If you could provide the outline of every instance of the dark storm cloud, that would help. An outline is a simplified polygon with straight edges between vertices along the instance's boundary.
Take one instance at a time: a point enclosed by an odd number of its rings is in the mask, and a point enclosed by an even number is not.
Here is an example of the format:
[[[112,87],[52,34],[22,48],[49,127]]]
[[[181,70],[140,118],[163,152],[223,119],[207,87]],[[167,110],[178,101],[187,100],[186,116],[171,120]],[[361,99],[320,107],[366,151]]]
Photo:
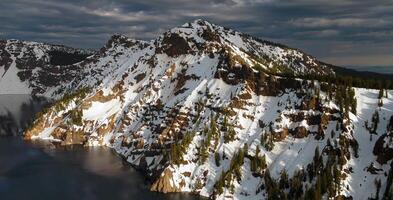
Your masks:
[[[100,48],[113,33],[120,33],[139,39],[151,39],[168,29],[199,18],[205,19],[217,24],[229,27],[261,38],[283,43],[303,50],[325,61],[340,65],[393,65],[393,17],[391,13],[393,9],[393,2],[389,0],[323,0],[215,0],[211,1],[205,0],[194,1],[178,0],[151,0],[147,1],[104,0],[0,0],[0,37],[61,43],[79,47]]]

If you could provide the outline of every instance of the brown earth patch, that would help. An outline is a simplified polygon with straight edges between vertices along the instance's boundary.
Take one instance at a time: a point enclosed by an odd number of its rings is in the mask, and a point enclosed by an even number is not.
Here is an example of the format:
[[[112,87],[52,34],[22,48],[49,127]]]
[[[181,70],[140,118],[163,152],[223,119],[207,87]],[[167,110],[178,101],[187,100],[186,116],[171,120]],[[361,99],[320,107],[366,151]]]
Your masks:
[[[307,136],[308,136],[309,133],[308,132],[306,128],[302,126],[298,127],[294,128],[296,129],[290,130],[289,129],[289,133],[295,137],[296,138],[303,138]]]
[[[134,79],[136,80],[136,83],[138,83],[146,77],[146,74],[145,73],[141,73],[141,74],[136,75]]]
[[[276,132],[272,135],[274,135],[274,141],[281,141],[283,140],[288,136],[289,132],[288,128],[283,128],[283,130],[279,132]]]

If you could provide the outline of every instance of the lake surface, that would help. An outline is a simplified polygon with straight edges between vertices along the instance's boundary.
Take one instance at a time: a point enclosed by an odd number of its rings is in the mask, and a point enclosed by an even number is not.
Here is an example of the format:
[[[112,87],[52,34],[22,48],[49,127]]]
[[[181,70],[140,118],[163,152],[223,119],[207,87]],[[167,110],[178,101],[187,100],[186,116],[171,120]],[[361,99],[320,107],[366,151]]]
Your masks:
[[[16,95],[0,95],[0,136],[9,135],[21,135],[22,130],[26,128],[30,124],[33,119],[33,117],[38,111],[42,110],[43,107],[49,103],[49,100],[42,97],[31,97],[30,95],[22,94],[18,94]]]
[[[177,199],[182,200],[199,199],[198,197],[186,194],[163,194],[149,191],[149,184],[143,175],[135,170],[126,163],[109,148],[103,147],[88,147],[76,146],[56,147],[52,144],[47,142],[31,142],[25,141],[19,136],[0,136],[0,199],[2,200],[61,199],[108,200],[125,199],[136,200]],[[23,100],[16,96],[0,97],[0,108],[4,110],[0,115],[6,114],[8,121],[4,121],[0,119],[0,127],[6,127],[3,132],[9,130],[21,132],[36,111],[40,110],[41,100],[36,101],[29,98]],[[14,133],[6,135],[16,135]]]
[[[19,200],[26,199],[108,199],[133,199],[137,200],[141,199],[145,200],[168,199],[197,199],[197,197],[185,194],[162,194],[149,191],[149,184],[141,174],[125,163],[114,153],[109,148],[101,147],[95,147],[87,148],[80,146],[71,146],[60,148],[55,148],[50,144],[41,143],[36,144],[24,141],[20,138],[16,137],[0,137],[0,199],[4,200],[13,199]]]

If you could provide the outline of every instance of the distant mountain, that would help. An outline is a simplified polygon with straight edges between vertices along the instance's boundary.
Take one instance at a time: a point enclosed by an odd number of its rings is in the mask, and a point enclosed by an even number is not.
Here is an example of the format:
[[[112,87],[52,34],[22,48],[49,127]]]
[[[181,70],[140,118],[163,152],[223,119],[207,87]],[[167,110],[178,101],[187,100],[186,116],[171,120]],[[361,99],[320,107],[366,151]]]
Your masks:
[[[293,48],[257,39],[248,35],[200,20],[169,30],[152,41],[133,40],[121,35],[114,35],[100,51],[74,66],[80,66],[70,82],[52,88],[47,93],[60,99],[43,112],[25,134],[25,139],[45,139],[65,145],[80,144],[91,146],[104,145],[111,147],[128,162],[145,173],[153,182],[151,190],[163,192],[192,192],[199,195],[220,199],[326,199],[330,197],[338,199],[364,199],[391,195],[393,170],[391,166],[393,146],[393,91],[358,88],[352,88],[349,80],[338,84],[331,80],[343,76],[345,70],[320,62],[313,57]],[[321,78],[313,81],[310,77]]]
[[[0,40],[0,94],[43,94],[53,88],[67,82],[71,81],[80,68],[80,65],[72,65],[83,60],[96,52],[89,50],[76,49],[60,45],[54,45],[41,43],[16,40]]]
[[[359,71],[366,72],[372,72],[376,73],[385,74],[393,75],[393,66],[346,66],[346,68],[347,68]]]

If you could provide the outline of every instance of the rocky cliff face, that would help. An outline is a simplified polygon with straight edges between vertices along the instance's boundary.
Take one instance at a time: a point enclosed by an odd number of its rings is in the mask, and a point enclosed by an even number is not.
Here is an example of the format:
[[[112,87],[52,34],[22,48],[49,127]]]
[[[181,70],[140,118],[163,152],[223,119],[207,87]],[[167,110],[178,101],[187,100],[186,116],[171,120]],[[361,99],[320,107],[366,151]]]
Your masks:
[[[85,67],[73,81],[54,90],[62,98],[40,116],[25,134],[25,139],[46,139],[64,144],[105,145],[111,147],[135,167],[145,172],[153,181],[152,190],[164,192],[191,192],[204,196],[221,199],[229,198],[240,199],[288,198],[351,197],[358,199],[373,197],[376,192],[375,180],[380,180],[386,186],[389,166],[377,161],[372,149],[378,139],[374,135],[381,135],[387,132],[388,121],[393,113],[393,99],[383,97],[384,105],[378,105],[378,91],[340,86],[329,83],[288,77],[288,75],[302,77],[309,75],[335,75],[332,70],[312,57],[294,49],[257,39],[250,36],[203,21],[198,20],[167,31],[155,40],[146,42],[129,39],[116,34],[100,52],[82,62]],[[379,114],[378,126],[370,132],[368,121],[374,122],[373,112]],[[393,95],[393,91],[387,91],[389,97]],[[389,191],[382,188],[379,192]]]
[[[60,45],[53,45],[41,43],[15,40],[0,40],[0,94],[23,94],[44,95],[52,89],[62,84],[70,82],[73,79],[80,69],[81,65],[74,65],[96,52],[93,51],[76,49]]]

